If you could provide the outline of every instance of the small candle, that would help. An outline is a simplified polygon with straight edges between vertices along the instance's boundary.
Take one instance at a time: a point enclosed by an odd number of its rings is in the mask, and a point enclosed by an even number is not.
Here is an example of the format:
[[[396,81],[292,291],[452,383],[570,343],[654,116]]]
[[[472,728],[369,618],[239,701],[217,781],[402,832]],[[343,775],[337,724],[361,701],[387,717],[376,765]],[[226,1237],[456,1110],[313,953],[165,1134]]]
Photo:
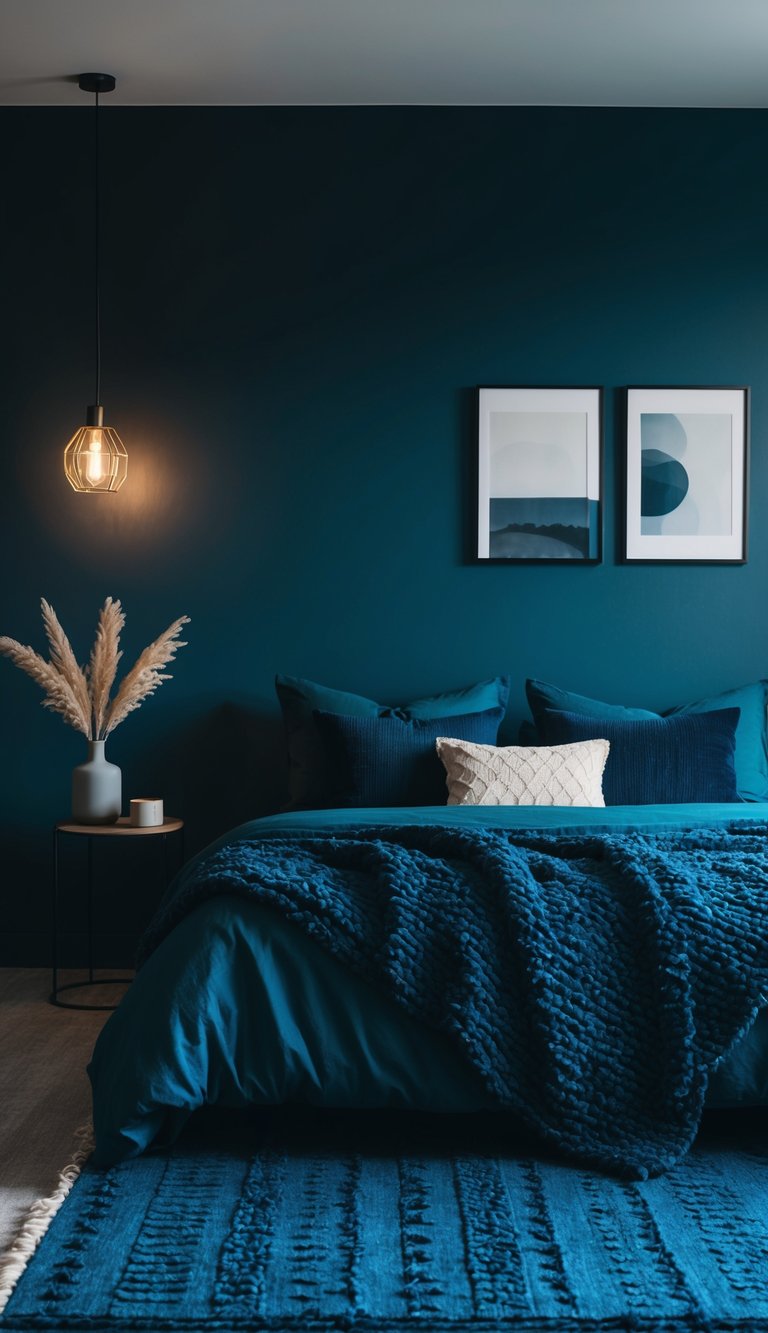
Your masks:
[[[153,827],[162,825],[164,820],[162,799],[156,798],[138,798],[130,800],[130,825],[137,827]]]

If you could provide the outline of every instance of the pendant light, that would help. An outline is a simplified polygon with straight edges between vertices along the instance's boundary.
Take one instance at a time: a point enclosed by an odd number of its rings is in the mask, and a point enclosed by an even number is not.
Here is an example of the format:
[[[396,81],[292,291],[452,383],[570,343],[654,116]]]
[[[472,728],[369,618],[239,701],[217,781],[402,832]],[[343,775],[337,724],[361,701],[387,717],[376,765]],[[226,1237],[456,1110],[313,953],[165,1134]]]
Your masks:
[[[64,454],[65,474],[74,490],[81,493],[117,492],[127,476],[127,452],[116,431],[111,427],[104,425],[104,410],[100,400],[101,356],[100,305],[100,212],[99,95],[115,90],[116,81],[113,76],[102,73],[86,73],[79,76],[79,89],[95,94],[94,121],[94,206],[95,348],[95,402],[86,408],[86,424],[78,429],[66,447]]]

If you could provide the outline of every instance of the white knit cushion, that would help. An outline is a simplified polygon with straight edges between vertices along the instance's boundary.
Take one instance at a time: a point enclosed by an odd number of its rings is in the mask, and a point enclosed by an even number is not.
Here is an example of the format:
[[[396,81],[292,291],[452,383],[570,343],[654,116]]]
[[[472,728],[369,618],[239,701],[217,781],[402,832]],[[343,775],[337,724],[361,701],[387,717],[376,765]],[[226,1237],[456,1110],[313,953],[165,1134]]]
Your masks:
[[[603,807],[602,776],[610,747],[608,740],[597,739],[554,746],[521,747],[517,746],[500,747],[448,738],[438,738],[436,743],[439,756],[446,770],[449,805],[548,805]]]

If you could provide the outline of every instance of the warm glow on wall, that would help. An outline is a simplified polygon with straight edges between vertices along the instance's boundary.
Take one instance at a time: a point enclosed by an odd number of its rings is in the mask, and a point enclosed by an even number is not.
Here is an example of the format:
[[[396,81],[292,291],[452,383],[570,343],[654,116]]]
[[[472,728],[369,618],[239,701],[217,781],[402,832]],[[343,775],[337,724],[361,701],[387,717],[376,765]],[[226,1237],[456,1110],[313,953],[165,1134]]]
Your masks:
[[[116,492],[127,478],[127,452],[115,429],[103,425],[104,410],[100,402],[101,359],[100,257],[99,94],[114,91],[116,81],[113,76],[99,73],[86,73],[79,77],[80,90],[95,93],[94,126],[94,148],[95,162],[94,185],[94,230],[96,346],[96,402],[87,408],[86,425],[79,428],[66,447],[64,455],[64,464],[66,477],[75,491],[85,493]]]

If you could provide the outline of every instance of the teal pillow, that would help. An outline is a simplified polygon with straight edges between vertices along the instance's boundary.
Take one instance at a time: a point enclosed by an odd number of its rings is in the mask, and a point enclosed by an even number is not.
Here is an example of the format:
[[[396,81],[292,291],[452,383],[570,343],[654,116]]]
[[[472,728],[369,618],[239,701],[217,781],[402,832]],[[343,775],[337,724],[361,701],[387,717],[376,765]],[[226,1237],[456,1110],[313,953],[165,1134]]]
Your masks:
[[[761,681],[668,710],[662,716],[718,711],[729,708],[738,708],[740,713],[735,740],[735,764],[737,787],[740,798],[747,801],[768,801],[768,731],[766,717],[768,702],[768,680]],[[526,691],[538,734],[543,734],[546,709],[575,713],[608,720],[627,721],[649,719],[660,715],[647,710],[606,703],[530,678],[526,683]],[[524,743],[537,743],[528,732]]]
[[[387,707],[363,696],[329,688],[307,679],[277,674],[275,684],[283,715],[288,749],[290,809],[334,807],[342,798],[344,776],[318,729],[313,716],[315,711],[351,717],[397,717],[403,720],[428,720],[483,712],[497,708],[506,709],[509,692],[509,678],[498,677],[458,690],[416,700],[397,707]]]
[[[633,708],[602,702],[535,679],[527,679],[525,688],[528,701],[539,735],[543,735],[545,731],[546,710],[561,712],[567,712],[618,721],[637,721],[657,718],[660,714],[645,709]]]

